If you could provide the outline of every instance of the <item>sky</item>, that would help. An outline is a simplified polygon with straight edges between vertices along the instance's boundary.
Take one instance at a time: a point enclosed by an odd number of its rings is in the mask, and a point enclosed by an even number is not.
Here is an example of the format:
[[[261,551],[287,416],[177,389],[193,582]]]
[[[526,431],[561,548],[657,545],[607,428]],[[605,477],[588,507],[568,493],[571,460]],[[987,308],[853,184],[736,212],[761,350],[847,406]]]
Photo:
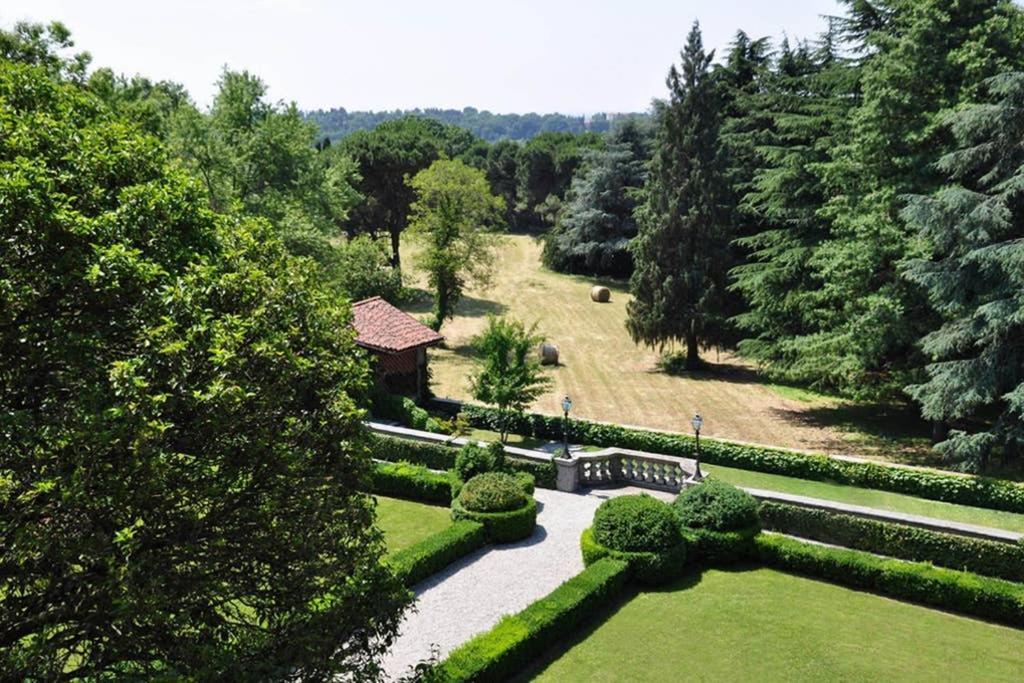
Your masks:
[[[209,104],[222,67],[253,72],[266,82],[273,100],[294,101],[303,109],[344,107],[350,110],[472,106],[497,112],[575,113],[646,111],[652,98],[664,96],[667,69],[677,58],[693,20],[700,20],[705,46],[723,52],[739,28],[753,36],[812,38],[826,27],[822,15],[840,13],[837,0],[632,0],[628,2],[540,0],[362,0],[358,2],[302,0],[113,1],[5,0],[0,5],[0,25],[9,28],[16,20],[63,21],[72,32],[77,49],[91,52],[94,66],[108,66],[120,73],[181,82],[202,107]]]

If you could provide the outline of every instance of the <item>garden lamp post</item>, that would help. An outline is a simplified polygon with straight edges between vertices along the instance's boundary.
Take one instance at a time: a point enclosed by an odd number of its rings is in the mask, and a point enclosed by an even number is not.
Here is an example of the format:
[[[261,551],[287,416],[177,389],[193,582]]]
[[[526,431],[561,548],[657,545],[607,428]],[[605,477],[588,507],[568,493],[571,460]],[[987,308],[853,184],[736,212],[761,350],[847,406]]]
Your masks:
[[[695,471],[692,480],[699,481],[703,479],[700,467],[700,443],[699,438],[703,420],[699,413],[696,413],[691,421],[695,433],[696,445],[696,462]]]
[[[563,457],[567,458],[567,459],[571,457],[569,449],[568,438],[568,421],[569,415],[572,405],[572,399],[567,395],[561,400],[561,405],[564,413],[563,418]]]

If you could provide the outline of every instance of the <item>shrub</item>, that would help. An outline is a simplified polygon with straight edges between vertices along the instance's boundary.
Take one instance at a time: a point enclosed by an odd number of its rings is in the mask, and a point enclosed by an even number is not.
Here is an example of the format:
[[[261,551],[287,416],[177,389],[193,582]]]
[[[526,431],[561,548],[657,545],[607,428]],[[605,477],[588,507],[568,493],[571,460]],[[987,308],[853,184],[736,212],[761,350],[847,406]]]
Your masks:
[[[706,566],[721,566],[748,561],[754,554],[753,540],[760,532],[759,527],[755,526],[743,530],[722,532],[699,529],[683,528],[682,535],[687,542],[689,558]]]
[[[422,466],[403,461],[396,463],[376,463],[371,473],[367,488],[372,493],[417,501],[447,505],[452,501],[455,481],[449,473],[436,473]]]
[[[725,482],[710,478],[681,492],[672,505],[680,522],[684,527],[721,532],[742,530],[758,526],[758,502],[749,494]]]
[[[454,467],[457,451],[450,446],[381,435],[377,434],[369,434],[371,455],[376,459],[395,462],[403,460],[423,465],[433,470],[447,470]]]
[[[614,497],[602,503],[594,514],[594,539],[602,545],[614,550],[633,552],[656,552],[666,550],[678,544],[680,539],[676,520],[669,505],[645,494]]]
[[[762,534],[754,540],[757,558],[771,566],[831,581],[857,589],[877,592],[885,595],[992,620],[1018,627],[1024,626],[1024,585],[919,563],[884,558],[860,551],[832,548],[803,542],[774,534]]]
[[[629,563],[634,577],[642,584],[651,585],[662,585],[681,575],[686,566],[687,554],[687,545],[679,536],[674,546],[660,551],[620,551],[606,547],[595,540],[593,529],[589,528],[582,533],[580,543],[584,564],[588,566],[604,558],[609,557]]]
[[[806,479],[884,490],[953,503],[1024,513],[1024,485],[990,478],[948,474],[831,458],[824,456],[733,443],[706,438],[701,440],[701,458],[703,462]],[[569,424],[571,441],[605,447],[617,447],[691,458],[695,455],[694,438],[685,435],[671,434],[574,419]],[[561,417],[528,413],[512,417],[511,432],[543,438],[561,439]],[[463,405],[463,411],[475,427],[497,430],[501,419],[496,411],[482,406]]]
[[[761,503],[760,515],[766,527],[785,533],[823,542],[914,561],[927,561],[939,566],[964,570],[1014,581],[1024,582],[1024,545],[964,537],[905,525],[873,520],[823,510],[769,502]]]
[[[438,433],[448,433],[441,422],[435,419],[423,408],[419,406],[410,397],[390,394],[378,394],[374,399],[372,411],[376,418],[393,420],[404,426],[423,431]]]
[[[411,587],[444,568],[456,560],[485,545],[487,541],[487,531],[481,523],[466,520],[456,522],[447,528],[430,536],[416,544],[397,552],[387,559],[387,563],[406,587]]]
[[[501,461],[497,458],[494,449],[474,443],[466,443],[459,451],[456,457],[454,470],[458,477],[465,482],[479,474],[500,470],[504,462],[504,450],[501,448]]]
[[[535,486],[548,489],[555,489],[557,476],[556,467],[553,461],[542,462],[530,460],[511,458],[506,459],[506,466],[509,471],[528,473],[534,478]]]
[[[486,528],[490,539],[499,543],[513,542],[529,537],[533,532],[536,522],[537,509],[535,500],[531,497],[525,497],[525,503],[522,507],[508,511],[494,512],[482,512],[467,510],[457,498],[452,504],[452,519],[457,520],[471,520],[483,524]]]
[[[524,491],[522,483],[510,474],[498,472],[487,472],[473,477],[464,484],[458,498],[460,503],[466,510],[474,512],[504,512],[519,509],[526,503],[528,496]]]
[[[425,677],[426,681],[462,682],[467,681],[503,681],[512,678],[549,648],[552,642],[572,632],[612,601],[621,593],[629,574],[629,565],[625,562],[609,558],[592,564],[579,574],[564,583],[547,596],[535,602],[518,614],[506,616],[491,630],[475,637],[452,652],[447,659]]]

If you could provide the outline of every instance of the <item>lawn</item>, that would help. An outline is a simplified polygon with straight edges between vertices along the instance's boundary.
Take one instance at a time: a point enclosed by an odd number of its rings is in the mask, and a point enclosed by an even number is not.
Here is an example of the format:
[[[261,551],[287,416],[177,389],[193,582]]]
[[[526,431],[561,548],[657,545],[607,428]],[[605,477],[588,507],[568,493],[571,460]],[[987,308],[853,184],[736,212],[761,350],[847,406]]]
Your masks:
[[[707,571],[698,579],[690,577],[664,590],[640,593],[614,611],[606,620],[578,633],[538,665],[543,669],[524,676],[538,681],[753,681],[776,680],[799,681],[1021,681],[1024,670],[1024,632],[771,570],[755,569],[743,571]]]
[[[470,339],[482,330],[488,314],[511,314],[529,323],[538,322],[538,331],[559,348],[561,365],[551,368],[552,388],[533,405],[536,411],[560,415],[559,401],[564,394],[572,395],[576,417],[688,432],[690,415],[699,410],[705,419],[704,435],[748,442],[917,463],[931,463],[927,426],[899,407],[853,404],[818,394],[763,382],[748,364],[725,353],[706,352],[711,369],[677,377],[658,370],[659,353],[633,344],[624,326],[629,296],[624,282],[599,281],[612,289],[611,303],[600,304],[590,301],[589,292],[596,279],[552,273],[540,265],[541,242],[527,235],[505,235],[491,288],[471,289],[456,309],[458,315],[442,327],[446,348],[430,350],[433,391],[440,397],[469,398],[468,377],[473,367]],[[425,289],[405,309],[417,317],[428,314],[432,304]],[[412,264],[418,247],[407,237],[403,241],[403,263]],[[422,275],[408,266],[405,271],[413,287],[425,287]]]
[[[845,503],[978,525],[991,527],[1024,533],[1024,515],[1008,512],[941,502],[897,493],[783,476],[701,463],[702,470],[737,486],[763,489],[785,493],[808,496]]]
[[[448,508],[381,496],[375,496],[377,500],[377,524],[384,534],[389,554],[404,549],[445,528],[451,523],[450,512]]]

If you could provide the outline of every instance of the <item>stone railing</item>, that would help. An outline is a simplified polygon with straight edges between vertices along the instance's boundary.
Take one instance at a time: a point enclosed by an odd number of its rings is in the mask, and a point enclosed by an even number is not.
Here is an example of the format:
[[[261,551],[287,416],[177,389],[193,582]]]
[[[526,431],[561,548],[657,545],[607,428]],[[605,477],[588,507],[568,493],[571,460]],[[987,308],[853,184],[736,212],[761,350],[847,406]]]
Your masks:
[[[630,485],[672,492],[679,492],[694,472],[695,464],[693,460],[625,449],[610,448],[593,452],[578,452],[570,459],[554,459],[559,473],[557,482],[559,490],[572,491],[581,486],[589,487]]]

